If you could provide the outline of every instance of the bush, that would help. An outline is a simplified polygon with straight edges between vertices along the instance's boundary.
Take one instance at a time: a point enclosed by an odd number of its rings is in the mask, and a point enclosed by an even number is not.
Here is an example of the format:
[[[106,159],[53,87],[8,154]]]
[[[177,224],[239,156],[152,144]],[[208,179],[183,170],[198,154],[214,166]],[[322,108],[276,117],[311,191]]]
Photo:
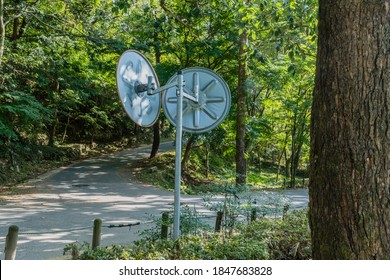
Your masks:
[[[219,234],[214,234],[207,237],[188,235],[182,237],[175,242],[171,240],[159,240],[152,243],[142,242],[137,242],[133,245],[129,246],[119,246],[117,245],[103,248],[99,248],[95,250],[87,249],[76,259],[89,260],[171,260],[175,259],[182,260],[221,260],[225,259],[234,260],[257,259],[268,259],[267,248],[264,240],[246,239],[241,235],[234,236],[230,238],[225,238]]]
[[[266,236],[268,246],[268,250],[270,255],[270,259],[284,260],[293,259],[302,260],[311,258],[311,239],[307,213],[306,211],[301,210],[299,211],[294,211],[285,215],[281,219],[269,220],[265,219],[260,221],[253,226],[255,231],[263,231]]]
[[[161,240],[144,239],[129,246],[119,246],[117,245],[98,249],[94,251],[88,247],[84,251],[77,259],[87,260],[116,260],[120,259],[143,260],[170,260],[174,259],[187,260],[244,260],[273,259],[277,260],[298,259],[302,260],[311,258],[311,253],[310,232],[308,226],[307,211],[294,211],[286,214],[283,218],[264,218],[248,225],[242,225],[236,228],[231,235],[216,233],[204,232],[198,235],[184,235],[179,239],[173,242],[171,239]]]
[[[267,259],[268,257],[266,243],[261,239],[256,239],[252,238],[248,239],[245,235],[241,234],[234,235],[227,238],[220,234],[214,234],[206,237],[198,236],[185,236],[178,241],[173,255],[174,259],[207,260],[246,260]]]

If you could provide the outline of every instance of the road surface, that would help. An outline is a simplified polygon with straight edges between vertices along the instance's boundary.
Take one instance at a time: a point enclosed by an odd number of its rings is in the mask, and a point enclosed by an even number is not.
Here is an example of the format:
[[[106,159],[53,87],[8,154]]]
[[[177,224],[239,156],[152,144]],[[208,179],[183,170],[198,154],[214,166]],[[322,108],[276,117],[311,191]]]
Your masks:
[[[8,227],[16,224],[19,228],[19,236],[16,256],[16,260],[37,260],[58,259],[62,257],[64,247],[68,244],[76,242],[92,242],[92,228],[94,219],[99,218],[103,221],[101,246],[116,244],[129,244],[139,238],[139,233],[154,224],[148,223],[153,215],[159,217],[163,211],[171,210],[173,206],[173,193],[150,186],[146,186],[135,181],[131,175],[131,164],[136,160],[150,155],[150,147],[142,147],[79,162],[46,174],[35,180],[25,184],[24,188],[31,191],[18,195],[0,197],[0,259],[4,259],[4,248]],[[283,192],[289,198],[292,208],[303,208],[307,206],[308,200],[306,189]],[[203,198],[199,196],[183,196],[181,202],[202,211]],[[160,146],[161,151],[172,149],[172,143],[165,143]],[[141,222],[140,226],[126,227],[109,227],[136,223]]]

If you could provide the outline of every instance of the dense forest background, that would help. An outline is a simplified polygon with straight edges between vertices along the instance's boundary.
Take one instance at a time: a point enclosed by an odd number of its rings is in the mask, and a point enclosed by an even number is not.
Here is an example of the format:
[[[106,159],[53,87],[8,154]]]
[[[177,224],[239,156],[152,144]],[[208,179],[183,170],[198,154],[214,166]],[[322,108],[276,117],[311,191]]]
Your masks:
[[[174,129],[162,115],[154,128],[138,128],[125,114],[117,94],[115,76],[118,59],[125,50],[134,49],[143,53],[153,65],[162,86],[179,69],[194,66],[208,67],[221,75],[228,84],[232,93],[232,105],[228,117],[219,127],[208,133],[197,135],[185,134],[184,169],[188,161],[195,163],[207,177],[214,172],[245,173],[245,183],[252,183],[254,175],[270,165],[274,168],[273,183],[283,181],[292,186],[298,185],[296,178],[298,171],[307,169],[309,153],[309,123],[315,72],[317,4],[315,0],[188,0],[156,1],[106,0],[0,0],[0,180],[4,181],[13,173],[22,173],[22,162],[68,157],[70,152],[63,152],[64,147],[72,147],[73,154],[81,153],[72,144],[77,143],[92,148],[100,144],[123,143],[128,146],[152,142],[160,137],[168,139],[174,135]],[[243,164],[247,169],[234,169],[234,163]]]

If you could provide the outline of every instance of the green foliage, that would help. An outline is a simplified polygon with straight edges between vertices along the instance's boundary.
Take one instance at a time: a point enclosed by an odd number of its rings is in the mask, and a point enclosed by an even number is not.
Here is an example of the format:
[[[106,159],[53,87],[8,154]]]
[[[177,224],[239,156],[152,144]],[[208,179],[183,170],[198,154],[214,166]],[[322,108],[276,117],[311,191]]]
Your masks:
[[[77,259],[100,260],[120,260],[131,259],[131,253],[126,250],[123,246],[114,245],[108,248],[99,248],[92,250],[90,246],[87,242],[80,243],[76,242],[75,243],[71,243],[66,246],[63,251],[63,255],[71,254],[72,259]],[[79,256],[82,251],[82,257]]]
[[[6,92],[0,95],[0,138],[7,139],[18,140],[20,134],[33,134],[35,129],[39,129],[41,125],[48,117],[50,111],[40,104],[34,97],[27,93],[17,91],[13,92]]]
[[[180,68],[195,66],[203,66],[214,70],[226,80],[232,93],[233,100],[229,115],[219,127],[205,134],[193,136],[194,142],[186,172],[185,185],[193,184],[201,188],[222,175],[230,179],[235,178],[234,169],[236,132],[239,37],[245,29],[248,34],[248,41],[245,47],[247,71],[245,89],[247,97],[245,131],[245,155],[248,165],[250,183],[262,184],[268,180],[261,176],[264,164],[269,163],[276,168],[275,184],[280,186],[281,178],[287,178],[290,186],[295,186],[298,169],[305,169],[308,163],[309,121],[315,62],[317,0],[294,1],[277,0],[233,1],[222,0],[176,1],[84,0],[60,1],[6,1],[3,12],[6,35],[1,37],[0,114],[0,136],[4,139],[36,141],[36,135],[46,135],[44,144],[56,145],[68,142],[112,141],[127,138],[130,142],[151,141],[151,129],[137,128],[124,113],[116,91],[115,74],[118,57],[127,49],[136,49],[144,53],[154,66],[162,85]],[[173,127],[163,122],[160,133],[168,138],[173,136]],[[161,174],[165,187],[171,185],[170,175]],[[254,167],[261,169],[257,173]]]
[[[44,145],[37,145],[24,142],[18,142],[0,141],[0,185],[4,186],[13,185],[24,181],[32,177],[34,177],[56,167],[66,164],[76,159],[80,158],[80,154],[79,150],[71,147],[52,147]],[[37,135],[38,140],[41,135]]]
[[[263,232],[266,237],[270,255],[269,254],[270,259],[286,260],[287,259],[311,259],[311,239],[307,211],[304,210],[290,212],[284,215],[282,219],[269,220],[263,219],[254,224],[250,231],[258,231]]]
[[[267,248],[266,243],[262,239],[255,235],[248,236],[245,232],[242,232],[227,238],[218,234],[211,235],[206,237],[192,236],[187,236],[180,239],[177,243],[178,249],[175,250],[173,257],[176,259],[191,259],[214,260],[245,260],[268,259]]]
[[[186,235],[194,235],[211,229],[210,225],[204,220],[206,217],[201,213],[194,208],[192,208],[186,205],[181,207],[180,218],[180,226],[181,234]],[[173,225],[173,209],[165,212],[168,214],[168,219],[164,220],[160,217],[151,216],[149,220],[153,221],[152,227],[150,227],[140,233],[142,240],[146,240],[150,242],[154,242],[161,238],[161,228],[163,224],[169,228]],[[168,234],[169,238],[172,238],[171,234]]]
[[[108,138],[112,135],[118,136],[126,128],[122,120],[122,109],[115,93],[115,60],[123,49],[123,42],[119,42],[113,37],[116,32],[112,29],[115,25],[114,16],[108,8],[114,4],[110,1],[92,1],[76,0],[65,3],[61,1],[21,1],[20,5],[12,4],[5,5],[4,13],[7,26],[5,41],[3,47],[4,51],[0,89],[0,95],[21,92],[25,94],[19,96],[24,99],[23,107],[28,105],[29,109],[13,106],[5,107],[3,97],[0,104],[7,115],[1,119],[2,134],[16,138],[12,124],[26,130],[27,122],[30,126],[39,119],[40,127],[34,126],[35,133],[46,133],[50,137],[49,142],[55,142],[56,138],[78,140],[88,138]],[[51,113],[42,117],[44,109]]]
[[[296,259],[310,259],[310,235],[306,211],[295,211],[285,215],[284,218],[277,218],[275,219],[265,218],[251,224],[238,227],[231,236],[227,236],[216,233],[207,232],[202,235],[184,235],[179,239],[173,242],[171,239],[163,240],[142,240],[129,246],[114,245],[94,250],[85,247],[81,248],[83,251],[78,258],[84,260],[116,260],[120,259],[124,260],[128,259],[133,260],[170,260],[174,259],[187,260],[223,260],[228,259],[233,260]]]
[[[168,152],[159,154],[153,159],[146,159],[138,161],[134,169],[134,174],[138,179],[151,184],[155,186],[161,187],[168,190],[174,190],[174,165],[175,159],[174,152]],[[148,173],[148,176],[143,176]]]

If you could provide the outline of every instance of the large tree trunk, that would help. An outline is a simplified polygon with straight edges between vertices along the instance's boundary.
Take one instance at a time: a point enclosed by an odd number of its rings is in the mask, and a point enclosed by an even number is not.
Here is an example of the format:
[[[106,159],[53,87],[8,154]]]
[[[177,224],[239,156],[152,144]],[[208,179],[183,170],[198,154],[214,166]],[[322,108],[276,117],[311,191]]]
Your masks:
[[[237,103],[236,142],[236,185],[246,185],[246,166],[245,149],[246,151],[245,142],[245,134],[246,112],[246,92],[244,83],[246,79],[246,50],[245,50],[247,39],[247,34],[244,30],[240,37],[239,48],[240,48],[239,59],[239,73],[238,80]]]
[[[335,1],[319,0],[319,33],[316,82],[313,101],[311,129],[310,207],[310,223],[312,234],[313,258],[318,259],[390,259],[390,67],[389,63],[390,49],[390,1],[375,1],[341,0]]]

